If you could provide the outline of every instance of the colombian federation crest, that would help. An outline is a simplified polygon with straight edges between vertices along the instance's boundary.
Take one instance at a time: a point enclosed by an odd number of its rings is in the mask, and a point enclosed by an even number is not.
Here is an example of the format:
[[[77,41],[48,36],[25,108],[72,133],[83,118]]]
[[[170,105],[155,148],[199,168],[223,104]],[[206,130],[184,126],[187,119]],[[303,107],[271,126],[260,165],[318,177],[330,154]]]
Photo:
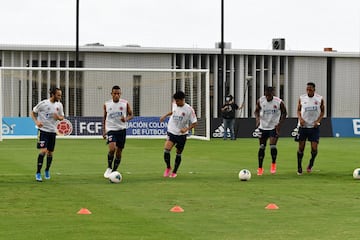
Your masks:
[[[65,119],[62,119],[64,120],[58,122],[56,128],[57,126],[57,134],[61,136],[67,136],[71,134],[73,130],[73,128],[72,124],[69,120]]]

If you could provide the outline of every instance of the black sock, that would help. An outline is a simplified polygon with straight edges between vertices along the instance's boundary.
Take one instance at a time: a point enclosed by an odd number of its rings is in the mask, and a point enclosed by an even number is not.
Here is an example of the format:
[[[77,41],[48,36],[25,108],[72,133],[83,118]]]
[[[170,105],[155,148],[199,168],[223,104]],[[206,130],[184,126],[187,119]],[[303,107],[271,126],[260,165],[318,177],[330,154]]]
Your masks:
[[[44,156],[43,154],[39,154],[38,156],[37,163],[37,173],[40,173],[41,171],[41,170],[43,163]]]
[[[271,148],[272,163],[276,163],[277,153],[277,148]]]
[[[118,166],[119,166],[121,161],[121,157],[119,158],[115,158],[114,165],[113,169],[111,170],[116,171],[117,171]]]
[[[171,168],[170,159],[170,152],[165,150],[164,153],[164,160],[166,164],[167,168]]]
[[[171,172],[176,173],[180,165],[182,158],[181,159],[181,154],[177,154],[175,160],[174,170]]]
[[[108,157],[108,168],[112,169],[112,166],[114,155],[112,155],[108,154],[107,159]]]
[[[297,159],[298,165],[298,169],[302,169],[302,164],[303,152],[297,152]]]
[[[312,151],[311,154],[311,158],[309,162],[309,166],[307,167],[312,168],[314,164],[314,162],[318,152],[316,151]]]
[[[261,168],[262,168],[263,164],[263,160],[265,155],[265,149],[260,148],[258,152],[258,167]]]
[[[47,162],[46,169],[44,170],[49,171],[50,167],[52,162],[53,156],[49,156],[48,154],[47,158]]]

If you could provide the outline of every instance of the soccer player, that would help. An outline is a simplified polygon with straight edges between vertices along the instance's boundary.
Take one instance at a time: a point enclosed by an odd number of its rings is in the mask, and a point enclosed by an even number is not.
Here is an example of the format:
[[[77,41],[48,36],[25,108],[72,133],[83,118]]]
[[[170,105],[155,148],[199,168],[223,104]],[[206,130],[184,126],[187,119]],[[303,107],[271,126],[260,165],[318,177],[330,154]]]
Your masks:
[[[295,140],[298,141],[298,146],[297,157],[298,167],[297,174],[301,175],[303,171],[302,168],[302,162],[306,141],[308,139],[311,143],[311,157],[309,163],[307,167],[307,172],[310,173],[314,164],[314,162],[318,152],[319,134],[320,129],[319,129],[321,120],[324,116],[325,106],[323,97],[315,92],[315,84],[312,82],[308,82],[306,89],[306,94],[301,95],[298,101],[297,111],[299,130]]]
[[[104,178],[109,178],[109,176],[113,171],[117,171],[120,164],[122,155],[122,151],[125,145],[126,139],[126,130],[127,124],[125,123],[133,118],[133,112],[127,100],[121,98],[121,90],[118,85],[113,86],[111,91],[112,99],[105,102],[103,109],[104,110],[103,121],[103,138],[107,139],[107,143],[109,148],[107,158],[108,166],[104,174]]]
[[[36,181],[42,182],[41,171],[45,155],[47,156],[46,158],[45,179],[50,179],[50,168],[53,158],[53,154],[56,140],[57,122],[64,119],[63,105],[60,101],[62,96],[62,92],[60,88],[50,88],[50,98],[40,101],[33,109],[31,113],[32,118],[38,128],[38,134],[37,147],[39,150],[37,161],[37,170],[35,176]]]
[[[189,131],[196,127],[197,123],[197,118],[193,108],[189,104],[185,103],[185,92],[179,91],[173,95],[174,103],[172,107],[172,111],[164,115],[160,118],[160,122],[163,122],[169,115],[170,117],[167,127],[167,138],[165,142],[164,151],[164,159],[166,166],[163,176],[173,178],[177,177],[177,172],[181,162],[182,158],[182,153],[184,149],[187,138],[187,135]],[[175,161],[174,168],[171,173],[170,153],[174,145],[176,148],[176,156]]]
[[[276,146],[279,136],[280,128],[281,124],[287,116],[287,111],[285,106],[282,100],[278,97],[274,96],[274,87],[266,87],[265,91],[265,95],[259,98],[256,104],[256,108],[254,113],[256,118],[256,126],[259,131],[258,169],[257,170],[257,175],[262,176],[264,171],[263,164],[267,140],[269,139],[270,145],[270,149],[272,161],[270,170],[271,174],[275,174],[276,172],[277,146]]]

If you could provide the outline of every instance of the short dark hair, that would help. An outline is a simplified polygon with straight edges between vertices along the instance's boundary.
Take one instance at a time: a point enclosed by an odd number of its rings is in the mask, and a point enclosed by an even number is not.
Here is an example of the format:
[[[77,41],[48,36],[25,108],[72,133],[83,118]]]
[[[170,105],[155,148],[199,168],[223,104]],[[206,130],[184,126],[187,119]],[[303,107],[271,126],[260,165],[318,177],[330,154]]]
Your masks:
[[[55,95],[57,91],[61,91],[61,89],[57,87],[51,87],[49,90],[50,96],[51,96]]]
[[[117,85],[116,85],[112,87],[112,90],[121,90],[121,88]]]
[[[306,85],[311,86],[314,88],[315,88],[315,83],[311,82],[306,83],[308,84]]]
[[[269,86],[265,87],[265,93],[270,93],[274,91],[275,89],[276,88],[272,86]]]
[[[177,91],[173,96],[174,99],[185,99],[185,93],[182,91]]]

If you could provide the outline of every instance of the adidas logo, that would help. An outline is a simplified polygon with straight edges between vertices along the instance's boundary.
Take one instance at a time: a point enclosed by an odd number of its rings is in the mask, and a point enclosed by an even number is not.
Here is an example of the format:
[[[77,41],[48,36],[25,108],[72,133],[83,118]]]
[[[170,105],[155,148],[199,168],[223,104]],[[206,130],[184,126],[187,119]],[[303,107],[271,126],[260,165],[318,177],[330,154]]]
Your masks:
[[[257,130],[256,128],[252,134],[254,138],[261,138],[262,134],[261,130],[257,128]]]
[[[222,122],[222,124],[218,126],[212,134],[214,138],[219,138],[224,136],[225,128],[224,130],[224,125]],[[227,133],[229,138],[230,138],[230,132]]]

